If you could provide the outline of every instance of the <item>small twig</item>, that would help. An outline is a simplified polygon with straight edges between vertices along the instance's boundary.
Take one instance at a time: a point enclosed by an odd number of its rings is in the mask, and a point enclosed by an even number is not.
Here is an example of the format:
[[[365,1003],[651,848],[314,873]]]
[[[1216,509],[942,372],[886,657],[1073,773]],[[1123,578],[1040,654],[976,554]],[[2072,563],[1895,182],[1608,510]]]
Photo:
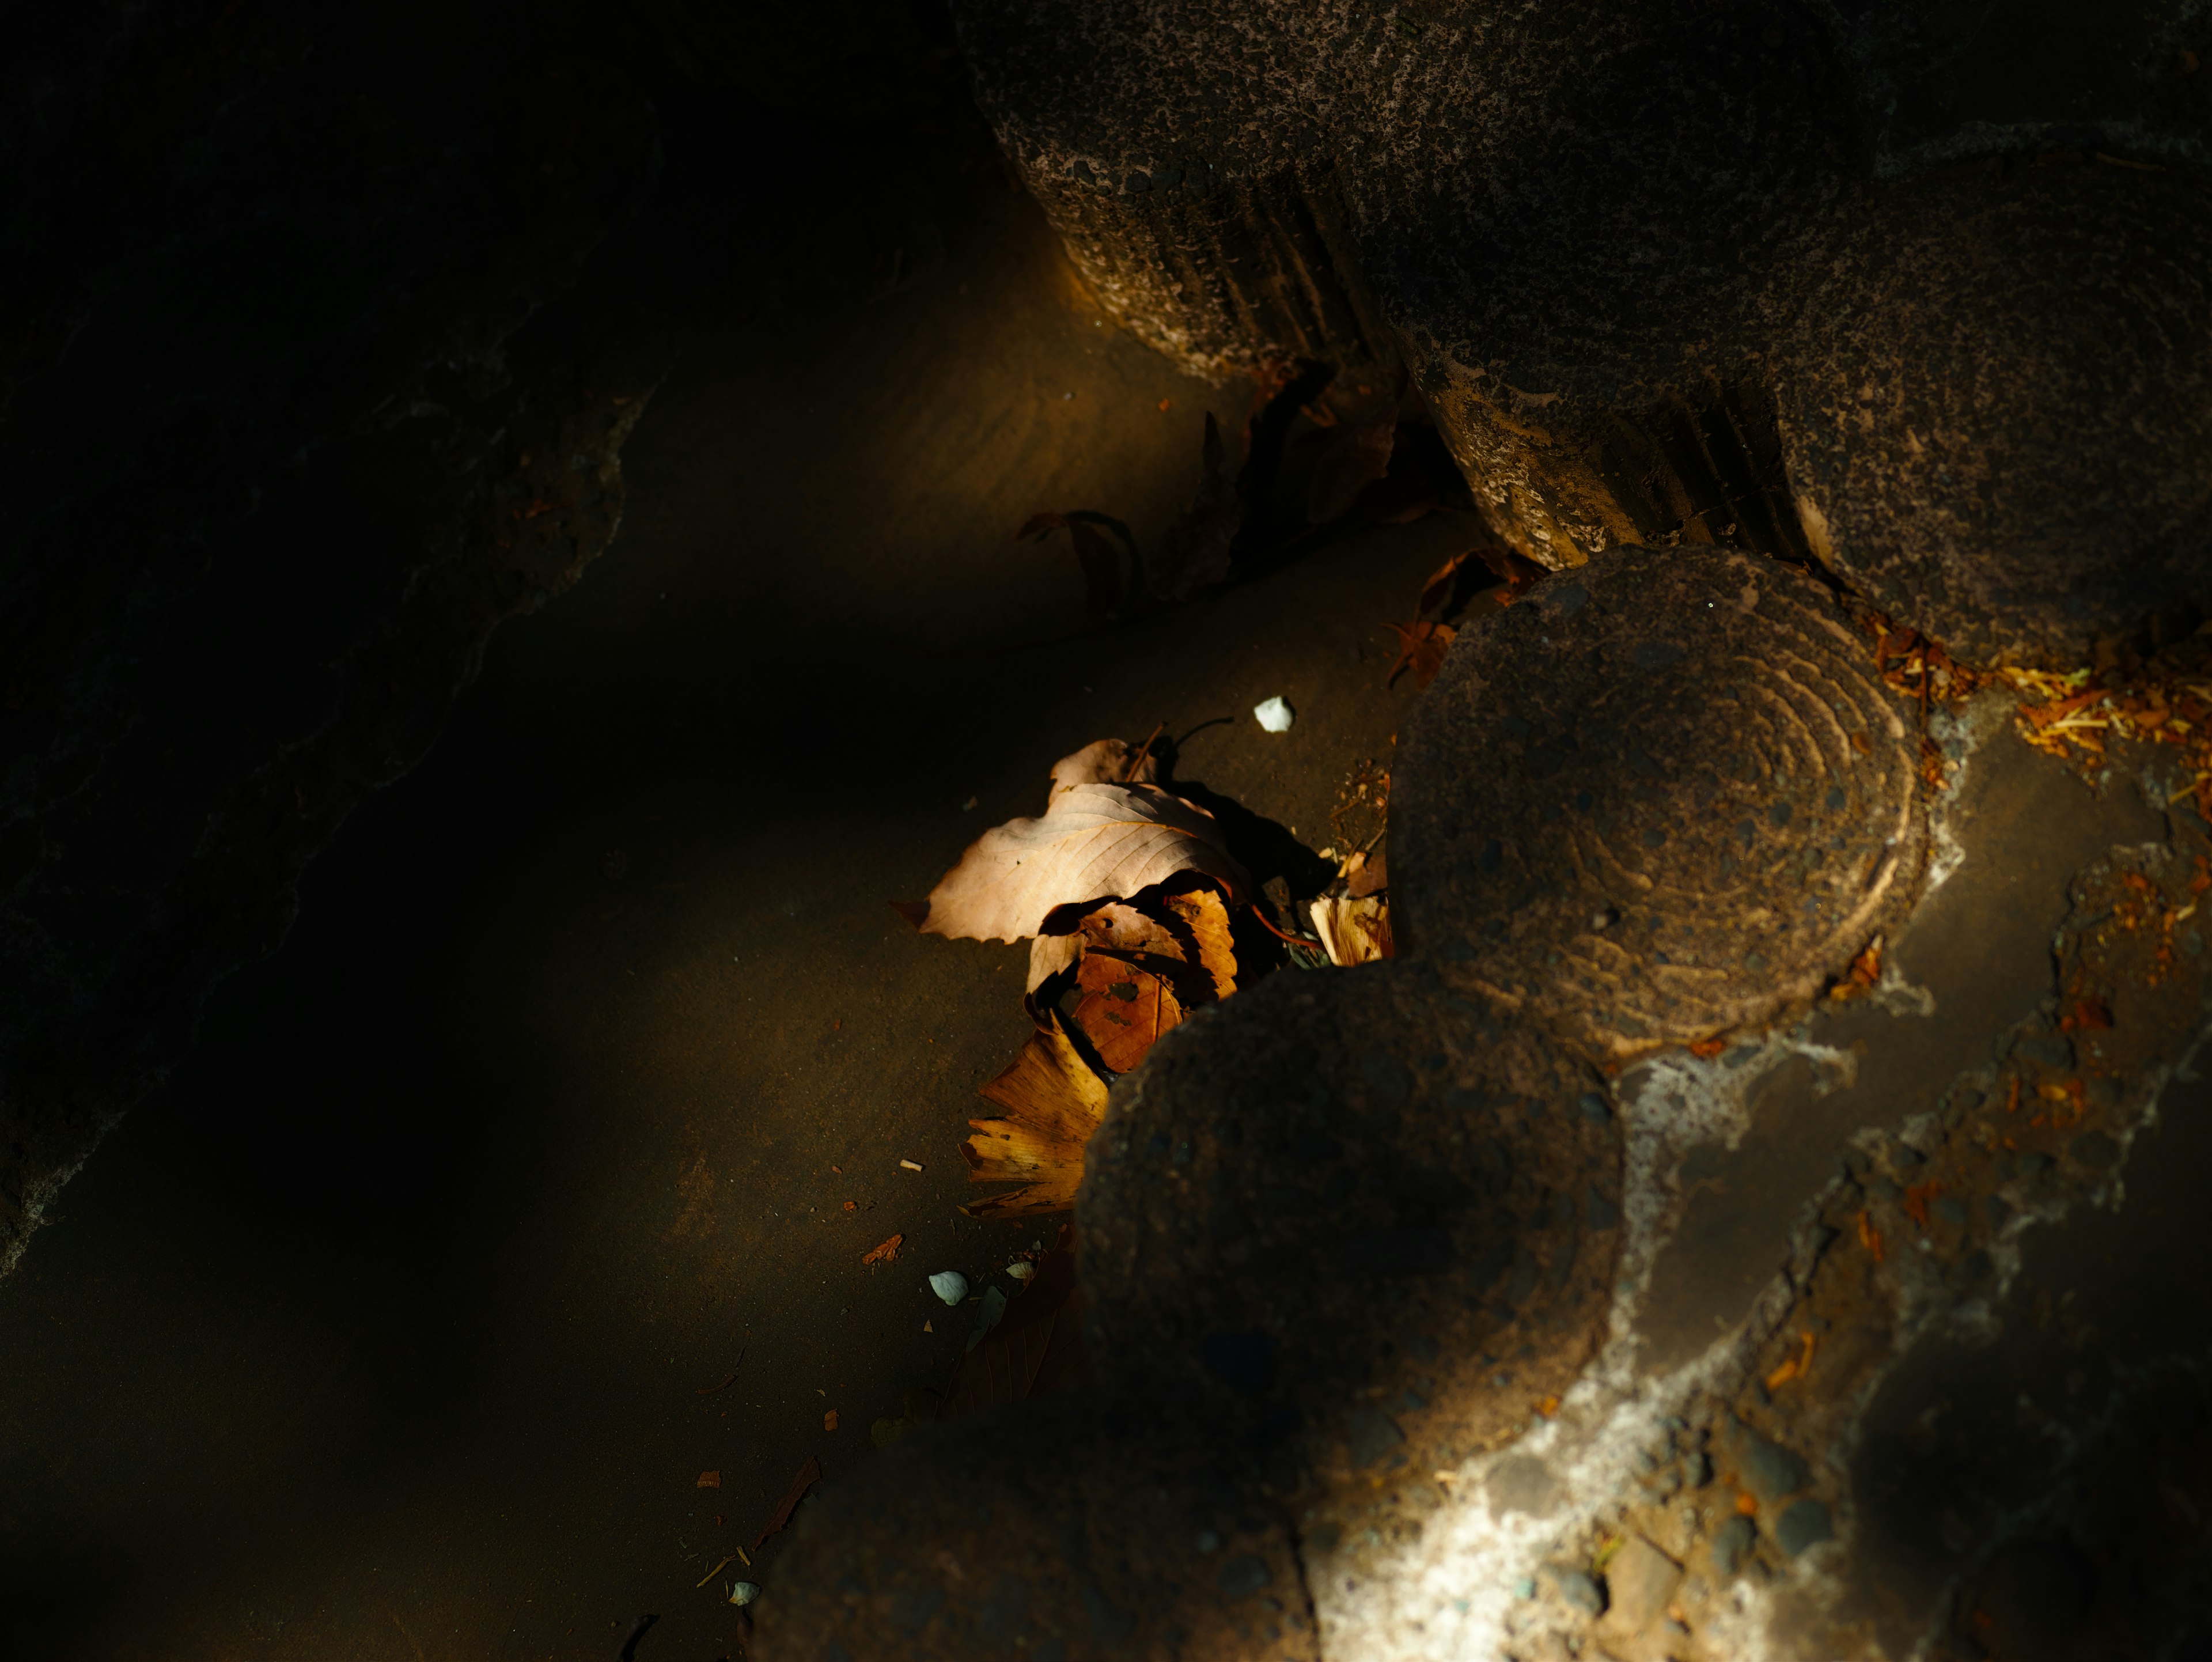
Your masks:
[[[703,1395],[715,1394],[726,1388],[738,1376],[738,1369],[734,1368],[718,1385],[696,1389],[694,1394]],[[748,1347],[741,1346],[738,1363],[740,1367]]]
[[[640,1617],[629,1635],[620,1653],[618,1662],[634,1662],[638,1644],[643,1636],[659,1619],[659,1614],[648,1614]]]
[[[735,1560],[737,1555],[733,1554],[726,1556],[719,1562],[695,1585],[695,1588],[702,1588],[710,1581],[730,1562]]]
[[[1273,924],[1255,904],[1250,907],[1255,916],[1263,926],[1279,939],[1290,944],[1326,952],[1325,943],[1316,938],[1310,938],[1287,934]]]
[[[1134,782],[1149,753],[1151,747],[1164,729],[1164,721],[1157,723],[1152,733],[1146,740],[1129,764],[1124,776],[1124,782]]]

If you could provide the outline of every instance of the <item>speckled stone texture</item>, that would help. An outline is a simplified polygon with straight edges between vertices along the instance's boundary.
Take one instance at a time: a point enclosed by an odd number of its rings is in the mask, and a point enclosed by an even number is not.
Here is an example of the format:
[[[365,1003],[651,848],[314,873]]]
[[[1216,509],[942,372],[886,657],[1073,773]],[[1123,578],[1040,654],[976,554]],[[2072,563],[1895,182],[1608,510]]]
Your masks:
[[[2113,168],[2076,164],[1920,180],[1892,189],[1855,234],[1834,237],[1835,257],[1808,297],[1805,347],[1782,383],[1780,425],[1802,521],[1816,555],[1875,604],[1980,661],[2062,661],[2092,642],[2188,633],[2209,566],[2205,526],[2212,494],[2212,215],[2199,186],[2162,174],[2117,180]]]
[[[1085,276],[1127,328],[1203,374],[1294,356],[1407,361],[1494,528],[1525,556],[1557,569],[1623,542],[1717,542],[1798,557],[1814,550],[1909,621],[1984,659],[2070,660],[2154,643],[2192,625],[2212,595],[2205,514],[2212,320],[2203,302],[2206,100],[2184,48],[2211,45],[2181,0],[2097,9],[2029,5],[1999,27],[1903,3],[1844,7],[1484,3],[1223,4],[1223,0],[958,0],[954,8],[984,109]]]
[[[759,1655],[827,1662],[897,1656],[906,1662],[1025,1657],[1035,1662],[1089,1662],[1089,1659],[1220,1659],[1222,1662],[1310,1662],[1319,1655],[1316,1632],[1291,1540],[1280,1513],[1249,1482],[1234,1477],[1199,1436],[1085,1390],[971,1415],[919,1431],[808,1506],[777,1577],[777,1595],[760,1603]]]
[[[1601,1054],[1621,1056],[1771,1019],[1815,993],[1911,906],[1926,849],[1915,711],[1877,677],[1870,645],[1818,583],[1775,562],[1722,551],[1620,549],[1540,582],[1519,604],[1465,630],[1407,730],[1395,786],[1393,876],[1401,940],[1434,958],[1450,981],[1539,1017]]]
[[[1425,1474],[1524,1429],[1544,1398],[1562,1393],[1595,1348],[1620,1244],[1620,1135],[1598,1074],[1556,1044],[1449,989],[1424,965],[1389,961],[1343,972],[1278,975],[1176,1030],[1117,1091],[1092,1148],[1079,1206],[1090,1349],[1103,1380],[1138,1399],[1181,1405],[1267,1473],[1273,1486],[1328,1513],[1367,1498],[1376,1480]]]

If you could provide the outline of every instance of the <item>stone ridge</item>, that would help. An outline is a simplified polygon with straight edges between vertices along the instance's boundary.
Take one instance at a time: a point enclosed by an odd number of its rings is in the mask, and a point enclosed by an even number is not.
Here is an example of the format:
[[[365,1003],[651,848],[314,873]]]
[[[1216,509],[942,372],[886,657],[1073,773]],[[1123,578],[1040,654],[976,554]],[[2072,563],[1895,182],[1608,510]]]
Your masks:
[[[1398,829],[1392,867],[1401,937],[1437,961],[1448,979],[1537,1017],[1602,1056],[1620,1057],[1769,1021],[1814,995],[1911,909],[1926,853],[1917,721],[1907,701],[1878,679],[1869,644],[1817,582],[1778,563],[1720,551],[1619,549],[1537,584],[1518,604],[1468,629],[1409,726],[1394,805]]]

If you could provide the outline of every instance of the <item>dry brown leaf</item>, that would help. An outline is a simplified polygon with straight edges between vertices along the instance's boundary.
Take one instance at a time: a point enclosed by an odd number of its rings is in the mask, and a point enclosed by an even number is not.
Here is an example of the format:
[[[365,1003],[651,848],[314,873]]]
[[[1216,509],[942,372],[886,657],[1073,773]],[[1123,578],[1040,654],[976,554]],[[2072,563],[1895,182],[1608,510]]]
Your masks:
[[[1394,957],[1395,947],[1391,934],[1387,899],[1378,895],[1358,898],[1346,897],[1316,898],[1310,903],[1310,913],[1332,963],[1341,967]]]
[[[1187,886],[1138,895],[1132,902],[1114,901],[1083,915],[1070,935],[1040,935],[1032,944],[1028,993],[1032,994],[1053,976],[1075,965],[1085,953],[1106,953],[1127,959],[1133,967],[1164,978],[1183,1006],[1213,1001],[1234,991],[1237,970],[1228,912],[1218,887],[1185,877],[1172,881]]]
[[[1078,968],[1078,983],[1084,993],[1071,1018],[1090,1040],[1103,1064],[1116,1074],[1128,1072],[1138,1065],[1160,1035],[1182,1020],[1183,1007],[1165,978],[1132,965],[1117,955],[1086,953]]]
[[[1080,783],[1054,790],[1045,816],[1014,820],[985,833],[934,888],[927,902],[898,908],[923,934],[1012,941],[1049,932],[1054,912],[1069,905],[1087,912],[1103,900],[1132,895],[1182,871],[1196,871],[1218,880],[1236,897],[1245,892],[1249,880],[1224,846],[1223,832],[1211,815],[1154,786]]]
[[[1316,526],[1334,520],[1350,510],[1365,487],[1387,475],[1398,426],[1395,409],[1382,416],[1363,422],[1340,423],[1315,460],[1309,484],[1306,516]]]
[[[865,1264],[872,1265],[880,1263],[890,1263],[895,1261],[903,1241],[902,1233],[895,1233],[883,1243],[864,1254],[861,1262]]]
[[[721,1486],[720,1473],[719,1470],[702,1471],[698,1476],[696,1486],[700,1488],[718,1488]]]
[[[1452,557],[1431,575],[1425,585],[1417,604],[1417,614],[1423,615],[1444,609],[1451,599],[1460,574],[1468,562],[1476,557],[1476,551],[1469,549]]]
[[[754,1544],[753,1551],[757,1552],[768,1538],[785,1527],[808,1489],[822,1477],[822,1470],[817,1458],[811,1454],[797,1473],[793,1482]]]
[[[825,1412],[823,1428],[826,1432],[834,1432],[838,1428],[839,1418],[839,1411],[833,1409]]]
[[[1002,1118],[970,1120],[975,1133],[961,1146],[973,1182],[1022,1182],[1025,1187],[961,1207],[974,1217],[1015,1216],[1069,1209],[1082,1176],[1085,1147],[1105,1111],[1108,1088],[1067,1036],[1056,1012],[1048,1008],[1040,1012],[1044,1020],[1011,1066],[981,1088],[981,1094],[1007,1111]]]
[[[1242,505],[1228,466],[1225,447],[1214,416],[1206,413],[1201,456],[1201,480],[1191,508],[1164,537],[1150,581],[1156,594],[1164,600],[1183,600],[1228,577],[1231,546],[1242,524]]]
[[[939,1417],[949,1419],[979,1409],[1088,1382],[1091,1374],[1079,1331],[1084,1298],[1076,1281],[1073,1226],[1063,1225],[1055,1247],[1045,1256],[1028,1288],[1011,1302],[1002,1319],[964,1356],[954,1375]]]
[[[1408,667],[1412,668],[1417,690],[1425,690],[1440,670],[1446,651],[1457,632],[1451,625],[1425,620],[1418,620],[1409,624],[1389,624],[1401,639],[1401,650],[1385,678],[1388,687]]]
[[[1385,890],[1388,886],[1386,855],[1380,853],[1370,855],[1356,851],[1346,861],[1344,869],[1349,896],[1353,898],[1363,898]]]
[[[1103,515],[1086,513],[1073,514],[1043,512],[1032,516],[1016,534],[1018,539],[1042,540],[1055,529],[1066,529],[1086,583],[1086,612],[1093,618],[1110,617],[1121,606],[1123,599],[1121,555],[1096,527],[1101,522],[1115,526],[1126,537],[1126,530]]]

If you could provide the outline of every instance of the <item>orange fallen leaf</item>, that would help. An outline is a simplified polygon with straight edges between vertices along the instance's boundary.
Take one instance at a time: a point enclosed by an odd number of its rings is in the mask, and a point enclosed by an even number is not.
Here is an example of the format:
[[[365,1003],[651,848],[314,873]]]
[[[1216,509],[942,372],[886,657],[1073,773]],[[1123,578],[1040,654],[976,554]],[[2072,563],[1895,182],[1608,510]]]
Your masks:
[[[1549,1418],[1557,1413],[1560,1400],[1555,1396],[1547,1395],[1540,1400],[1536,1405],[1536,1410],[1542,1417]]]
[[[838,1428],[839,1415],[837,1410],[832,1409],[825,1413],[823,1425],[824,1432],[835,1432]]]
[[[856,1202],[852,1200],[848,1200],[843,1203],[842,1210],[852,1211],[856,1210]]]
[[[1869,1249],[1876,1262],[1881,1262],[1884,1257],[1883,1240],[1880,1231],[1871,1225],[1869,1211],[1863,1208],[1857,1215],[1857,1233],[1861,1244]]]
[[[877,1263],[895,1262],[903,1241],[903,1233],[896,1233],[863,1255],[861,1261],[864,1264],[872,1265]]]
[[[1163,977],[1131,965],[1117,956],[1088,952],[1077,965],[1078,983],[1083,995],[1071,1015],[1075,1026],[1090,1039],[1103,1064],[1117,1074],[1130,1071],[1140,1062],[1161,1033],[1181,1023],[1184,1008]]]
[[[1755,1515],[1757,1509],[1757,1499],[1747,1489],[1737,1493],[1735,1502],[1735,1509],[1739,1513],[1747,1516]]]
[[[1398,676],[1410,667],[1417,690],[1425,690],[1440,670],[1446,651],[1458,631],[1452,625],[1418,619],[1410,624],[1389,624],[1400,637],[1401,650],[1386,675],[1385,686],[1394,684]]]
[[[1188,873],[1125,901],[1114,901],[1085,914],[1067,936],[1040,936],[1032,945],[1029,992],[1033,993],[1054,975],[1073,965],[1085,953],[1109,953],[1166,980],[1185,1008],[1224,997],[1234,989],[1237,968],[1228,913],[1218,888],[1210,880]]]
[[[1182,922],[1196,951],[1196,961],[1212,978],[1215,997],[1224,999],[1235,990],[1237,970],[1228,908],[1219,890],[1208,884],[1167,894],[1164,901],[1167,910]]]
[[[1702,1059],[1708,1059],[1718,1056],[1726,1047],[1727,1041],[1720,1036],[1711,1036],[1692,1043],[1686,1047],[1691,1054]]]
[[[697,1478],[696,1487],[699,1488],[719,1488],[721,1485],[721,1480],[719,1470],[702,1471]]]

